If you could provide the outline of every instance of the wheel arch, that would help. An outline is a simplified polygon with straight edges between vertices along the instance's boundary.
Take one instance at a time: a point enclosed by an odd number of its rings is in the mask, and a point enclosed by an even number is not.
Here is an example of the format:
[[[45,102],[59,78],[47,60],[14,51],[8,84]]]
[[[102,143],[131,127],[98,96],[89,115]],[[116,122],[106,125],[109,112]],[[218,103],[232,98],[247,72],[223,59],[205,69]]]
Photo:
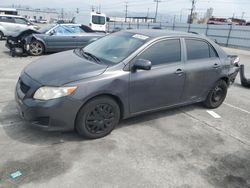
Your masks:
[[[225,77],[222,77],[217,81],[221,80],[225,81],[228,86],[230,85],[230,79],[228,77],[224,76]]]
[[[42,44],[44,48],[44,52],[46,52],[46,48],[45,41],[33,35],[32,36],[29,42],[30,43],[34,40],[36,40],[42,43]]]
[[[119,96],[112,94],[108,93],[104,93],[102,94],[98,94],[94,96],[92,96],[89,98],[82,104],[77,113],[74,121],[74,128],[76,125],[76,123],[78,115],[81,110],[87,103],[95,98],[100,97],[108,97],[114,100],[118,105],[120,109],[120,119],[123,119],[124,115],[124,111],[125,111],[123,102],[122,101]]]

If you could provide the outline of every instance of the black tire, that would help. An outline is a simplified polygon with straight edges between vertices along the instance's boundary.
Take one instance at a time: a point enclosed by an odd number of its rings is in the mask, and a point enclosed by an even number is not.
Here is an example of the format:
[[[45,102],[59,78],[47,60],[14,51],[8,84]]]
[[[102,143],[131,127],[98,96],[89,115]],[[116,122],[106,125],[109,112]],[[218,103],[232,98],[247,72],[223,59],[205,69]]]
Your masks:
[[[32,40],[30,44],[30,48],[28,52],[29,52],[30,55],[35,56],[39,56],[43,54],[45,50],[44,44],[41,42],[37,40]]]
[[[205,107],[212,109],[217,108],[223,103],[226,97],[227,93],[228,86],[226,82],[223,80],[219,80],[215,85],[210,91],[206,99],[203,103]]]
[[[105,96],[101,97],[97,97],[91,100],[84,105],[79,112],[77,116],[76,123],[76,129],[79,134],[85,138],[90,139],[95,139],[103,137],[107,135],[112,132],[112,131],[119,122],[120,118],[120,108],[116,101],[109,97]]]
[[[3,32],[1,30],[0,32],[0,40],[3,40],[4,36]]]

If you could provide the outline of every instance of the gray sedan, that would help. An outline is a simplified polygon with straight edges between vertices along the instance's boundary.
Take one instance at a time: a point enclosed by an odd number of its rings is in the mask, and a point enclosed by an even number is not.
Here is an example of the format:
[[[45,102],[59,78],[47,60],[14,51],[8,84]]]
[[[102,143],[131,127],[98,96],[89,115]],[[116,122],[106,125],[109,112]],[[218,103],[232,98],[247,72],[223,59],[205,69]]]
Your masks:
[[[22,53],[26,52],[31,55],[36,56],[42,55],[42,54],[50,52],[57,52],[83,47],[101,37],[105,36],[105,33],[98,33],[93,31],[86,26],[77,24],[57,24],[55,25],[49,25],[37,31],[28,30],[21,33],[17,36],[13,37],[9,37],[6,42],[6,45],[11,51],[18,52],[20,51]]]
[[[35,126],[50,130],[70,130],[75,129],[81,135],[87,138],[99,138],[105,136],[111,132],[121,119],[152,111],[202,102],[206,108],[218,108],[226,98],[228,86],[234,81],[239,69],[238,65],[239,59],[234,56],[229,56],[214,42],[204,37],[195,34],[157,30],[131,30],[118,32],[99,39],[83,48],[51,55],[40,59],[26,67],[19,78],[16,88],[16,101],[21,116]]]
[[[84,29],[84,26],[77,24],[60,24],[56,25],[53,25],[46,28],[40,30],[41,34],[33,34],[30,36],[26,38],[26,43],[25,47],[28,52],[32,55],[37,56],[42,54],[46,52],[57,52],[71,49],[83,47],[87,45],[89,43],[105,35],[105,33],[98,33],[91,31],[91,29],[86,30],[86,26]]]

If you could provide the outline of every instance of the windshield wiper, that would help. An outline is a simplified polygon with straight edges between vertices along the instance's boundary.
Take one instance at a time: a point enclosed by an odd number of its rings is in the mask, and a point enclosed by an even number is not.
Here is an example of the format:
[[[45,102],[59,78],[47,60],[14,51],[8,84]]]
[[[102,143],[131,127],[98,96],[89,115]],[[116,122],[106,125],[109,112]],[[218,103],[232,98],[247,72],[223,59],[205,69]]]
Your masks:
[[[82,51],[82,56],[83,54],[86,58],[87,55],[87,57],[91,57],[94,61],[98,63],[102,63],[102,61],[97,57],[91,53],[87,52],[84,51],[84,50],[80,50]]]

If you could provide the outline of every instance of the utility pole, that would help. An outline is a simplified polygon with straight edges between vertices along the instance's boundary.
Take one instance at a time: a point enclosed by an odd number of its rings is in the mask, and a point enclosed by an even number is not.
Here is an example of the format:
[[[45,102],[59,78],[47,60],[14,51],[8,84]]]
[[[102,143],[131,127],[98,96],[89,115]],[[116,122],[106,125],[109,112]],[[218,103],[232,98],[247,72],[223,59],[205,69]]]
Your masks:
[[[244,19],[245,12],[242,12],[241,20],[242,19]]]
[[[162,1],[160,0],[154,0],[155,3],[156,1],[156,9],[154,22],[156,23],[157,19],[158,9],[158,4]]]
[[[61,12],[61,17],[63,21],[64,18],[64,9],[62,7]]]
[[[101,4],[99,4],[99,11],[97,12],[101,13]]]
[[[125,22],[127,22],[128,8],[128,2],[125,2]]]
[[[195,7],[197,0],[192,0],[192,6],[190,15],[189,22],[190,24],[193,23],[193,17],[195,16],[193,16],[195,9]]]
[[[149,16],[149,9],[148,7],[147,14],[147,19]]]

